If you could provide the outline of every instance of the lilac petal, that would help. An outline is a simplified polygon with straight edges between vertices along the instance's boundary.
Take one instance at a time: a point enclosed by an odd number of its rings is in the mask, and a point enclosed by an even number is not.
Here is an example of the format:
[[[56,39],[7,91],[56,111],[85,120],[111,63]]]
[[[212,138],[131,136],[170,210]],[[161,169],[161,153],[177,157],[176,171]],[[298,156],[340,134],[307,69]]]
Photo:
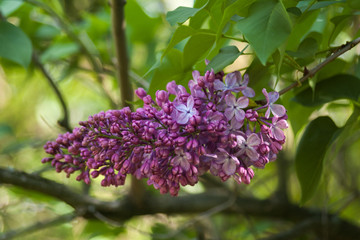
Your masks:
[[[245,74],[242,83],[241,81],[241,85],[246,86],[248,85],[249,79],[249,75],[247,74]]]
[[[233,108],[231,107],[229,107],[225,109],[224,114],[227,119],[230,120],[234,117],[235,112]]]
[[[200,76],[200,72],[196,70],[192,72],[193,80],[195,80],[197,83],[197,80]]]
[[[247,142],[249,146],[253,147],[254,146],[258,146],[261,142],[261,141],[257,134],[253,133],[252,134],[251,133],[247,139]]]
[[[241,72],[237,71],[233,72],[234,76],[235,74],[236,82],[239,84],[237,85],[241,85],[242,79]]]
[[[225,85],[222,81],[218,80],[215,80],[214,85],[214,89],[217,90],[224,90],[225,89]]]
[[[174,104],[176,109],[180,112],[186,113],[188,111],[187,107],[183,104]]]
[[[275,124],[276,126],[277,127],[281,129],[285,129],[288,128],[288,124],[286,120],[283,119],[279,121]]]
[[[269,102],[269,97],[267,92],[265,88],[264,89],[263,87],[262,92],[264,95],[267,101],[268,104]]]
[[[236,75],[233,73],[229,73],[225,78],[225,83],[227,87],[231,87],[235,86],[236,82]]]
[[[265,117],[268,119],[270,116],[270,107],[268,107],[267,112],[266,110]]]
[[[279,141],[281,141],[285,139],[285,136],[283,132],[280,128],[276,127],[275,127],[271,129],[272,134],[275,139]]]
[[[233,175],[235,173],[236,169],[236,163],[234,160],[230,158],[231,159],[227,159],[227,161],[225,161],[222,168],[224,172],[228,175]]]
[[[242,97],[238,98],[237,102],[237,106],[241,108],[245,108],[247,107],[249,103],[249,99],[246,97]]]
[[[247,148],[245,149],[246,155],[251,159],[249,160],[255,161],[259,158],[259,154],[252,148]]]
[[[241,128],[243,125],[244,121],[237,121],[237,119],[235,118],[233,118],[230,123],[230,129],[236,130],[237,129]]]
[[[244,96],[249,97],[251,98],[255,96],[255,92],[252,88],[248,87],[245,88],[245,89],[240,92],[242,92]]]
[[[171,94],[175,95],[176,93],[177,86],[178,86],[175,81],[172,81],[168,83],[166,87],[167,91]]]
[[[246,141],[244,137],[240,135],[238,135],[237,137],[236,135],[237,142],[240,147],[245,141]]]
[[[179,124],[186,124],[188,121],[190,117],[189,116],[187,113],[181,113],[177,115],[176,123],[177,122]]]
[[[273,103],[277,101],[279,97],[279,93],[277,92],[270,92],[269,94],[268,92],[269,99],[269,103]]]
[[[190,164],[187,159],[183,158],[180,163],[181,168],[185,171],[188,171],[190,168]]]
[[[194,104],[194,100],[192,96],[190,96],[189,98],[188,96],[187,103],[187,108],[189,109],[193,109]]]
[[[240,110],[234,111],[235,113],[235,117],[237,121],[242,122],[243,122],[243,121],[245,117],[245,112],[243,110],[239,109]]]
[[[225,101],[228,106],[234,106],[236,101],[235,96],[230,93],[231,94],[227,94],[225,97]]]
[[[285,115],[286,113],[286,108],[285,110],[284,106],[277,104],[273,104],[269,107],[271,108],[271,112],[272,112],[274,116],[279,117],[281,117]]]

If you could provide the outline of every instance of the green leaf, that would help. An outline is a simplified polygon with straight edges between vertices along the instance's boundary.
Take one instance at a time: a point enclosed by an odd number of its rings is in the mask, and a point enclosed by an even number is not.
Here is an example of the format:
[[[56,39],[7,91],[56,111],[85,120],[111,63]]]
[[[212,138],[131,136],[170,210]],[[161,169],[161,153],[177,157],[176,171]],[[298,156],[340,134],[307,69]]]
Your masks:
[[[352,75],[346,74],[339,74],[326,79],[316,84],[316,90],[313,96],[312,89],[308,88],[296,95],[294,98],[295,101],[305,106],[316,106],[321,105],[325,103],[339,99],[348,99],[356,101],[359,101],[360,93],[360,79]]]
[[[205,70],[207,71],[213,69],[215,73],[220,71],[223,69],[227,66],[231,64],[244,52],[247,47],[247,46],[240,52],[236,46],[228,46],[221,48],[218,55],[217,55],[210,61]]]
[[[347,2],[345,1],[320,1],[316,2],[309,7],[309,5],[314,1],[312,0],[302,0],[304,1],[299,1],[299,2],[296,7],[298,7],[303,13],[307,8],[309,12],[310,11],[315,10],[329,6],[333,4]]]
[[[41,61],[43,62],[50,61],[54,61],[62,59],[67,57],[78,52],[80,48],[79,47],[76,43],[57,43],[59,44],[54,44],[49,47],[41,56]]]
[[[188,37],[198,32],[194,29],[190,27],[183,25],[182,25],[178,27],[174,33],[170,41],[170,42],[162,55],[162,58],[177,44]]]
[[[182,75],[184,74],[183,68],[182,65],[182,54],[179,50],[175,49],[171,49],[167,55],[164,58],[161,63],[153,70],[154,72],[150,85],[148,93],[153,96],[154,96],[156,91],[161,89],[165,89],[167,83],[173,80],[180,80]]]
[[[237,26],[249,42],[263,65],[265,65],[269,56],[287,39],[291,32],[291,23],[287,12],[282,3],[274,0],[270,0],[268,1],[260,1],[253,4],[250,8],[248,17],[238,22]]]
[[[222,12],[222,16],[217,33],[217,40],[220,38],[223,32],[225,26],[235,14],[239,12],[239,10],[241,10],[245,9],[252,4],[255,0],[237,0],[225,8],[226,9]]]
[[[316,20],[319,14],[319,11],[312,11],[304,14],[300,17],[296,23],[293,28],[293,30],[288,38],[286,50],[296,51],[300,43],[303,39],[303,38],[309,31]]]
[[[19,8],[20,8],[23,3],[23,1],[21,0],[15,0],[17,1],[11,0],[4,0],[0,1],[0,11],[3,16],[8,16],[14,12]]]
[[[199,34],[193,35],[186,44],[184,48],[183,62],[184,70],[186,70],[191,69],[194,64],[202,58],[205,54],[205,53],[209,52],[213,45],[215,41],[215,33],[214,35],[210,35],[205,33],[201,33]]]
[[[202,9],[200,8],[192,8],[180,6],[181,7],[179,7],[172,11],[169,11],[166,15],[166,19],[172,26],[178,23],[180,23],[180,24],[184,22],[188,19],[193,16],[199,11]]]
[[[17,63],[21,65],[26,69],[30,63],[32,54],[32,45],[30,40],[26,34],[19,28],[5,21],[0,21],[0,57],[2,57]]]
[[[130,14],[125,14],[125,19],[127,24],[126,29],[127,34],[131,41],[132,42],[143,42],[147,43],[153,41],[157,33],[157,29],[161,24],[161,17],[153,18],[147,15],[141,7],[136,1],[127,1],[125,8],[125,12]],[[103,26],[107,26],[104,23]]]
[[[320,117],[310,122],[308,126],[307,126],[298,146],[295,158],[295,164],[297,176],[301,186],[301,203],[303,204],[311,198],[318,186],[321,179],[324,161],[324,158],[329,146],[332,142],[336,132],[338,129],[332,120],[328,117]]]
[[[295,52],[291,51],[287,51],[288,54],[293,57],[305,59],[309,58],[313,59],[315,56],[315,54],[318,49],[318,44],[315,38],[307,38],[303,40],[299,46],[297,51]]]

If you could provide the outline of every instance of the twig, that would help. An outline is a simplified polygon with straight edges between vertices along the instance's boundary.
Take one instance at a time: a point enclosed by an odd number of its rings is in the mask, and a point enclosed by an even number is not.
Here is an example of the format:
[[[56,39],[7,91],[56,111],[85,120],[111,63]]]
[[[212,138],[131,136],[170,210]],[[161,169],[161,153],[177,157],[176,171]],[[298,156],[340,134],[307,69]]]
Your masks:
[[[69,123],[69,114],[67,106],[61,92],[57,86],[54,80],[50,74],[45,68],[43,65],[40,61],[36,53],[33,53],[33,60],[47,80],[51,87],[55,93],[60,103],[63,113],[63,118],[60,120],[58,120],[59,125],[63,127],[68,131],[71,133],[72,129]]]
[[[55,12],[55,11],[45,4],[41,2],[34,0],[23,0],[26,2],[33,5],[37,6],[41,8],[49,14],[59,26],[69,37],[71,39],[77,44],[79,45],[81,50],[84,54],[92,66],[94,71],[95,71],[97,80],[100,84],[101,86],[103,85],[103,81],[101,76],[100,75],[103,71],[101,63],[98,59],[96,59],[92,53],[79,37],[71,30],[69,26],[70,24]],[[103,94],[108,98],[112,107],[116,107],[117,104],[114,101],[108,92],[102,87]]]
[[[269,237],[263,238],[260,240],[287,240],[296,239],[301,236],[305,234],[308,231],[313,229],[315,224],[319,222],[319,219],[317,218],[310,218],[312,219],[307,219],[297,224],[291,229],[286,231],[282,231],[282,232]]]
[[[117,62],[116,61],[117,72],[116,70],[117,75],[117,79],[119,84],[119,88],[121,97],[121,101],[122,107],[131,105],[127,103],[133,100],[133,93],[131,84],[129,80],[128,73],[128,61],[126,45],[125,27],[124,16],[124,7],[127,1],[123,0],[112,0],[111,4],[112,8],[112,17],[113,35],[116,52],[116,56]]]
[[[233,205],[222,204],[229,201],[229,194],[218,191],[210,191],[205,193],[174,197],[166,195],[157,196],[149,195],[145,197],[143,206],[137,206],[129,196],[125,196],[123,199],[110,202],[104,202],[76,192],[63,185],[47,179],[22,172],[17,170],[13,170],[0,167],[0,183],[12,184],[30,190],[37,191],[56,198],[70,205],[85,218],[90,219],[97,218],[93,212],[97,212],[109,219],[119,222],[125,221],[136,216],[160,213],[169,214],[191,214],[207,212],[209,213],[218,212],[221,205],[222,207],[220,211],[225,214],[243,214],[256,217],[275,219],[296,223],[305,221],[306,219],[315,218],[319,219],[318,224],[312,226],[311,230],[322,237],[321,230],[324,222],[322,220],[326,218],[327,229],[331,238],[340,240],[351,239],[357,239],[360,234],[360,227],[340,217],[335,214],[329,213],[324,214],[321,209],[313,209],[305,207],[301,208],[288,202],[276,201],[269,199],[260,200],[255,198],[237,197]]]
[[[329,63],[334,60],[338,57],[351,49],[360,43],[360,37],[350,42],[348,42],[341,47],[340,47],[338,51],[337,51],[327,58],[322,62],[312,69],[306,72],[304,76],[298,81],[279,91],[280,96],[281,95],[285,93],[298,86],[309,78],[313,77],[316,73]]]
[[[50,220],[45,221],[36,223],[27,227],[22,228],[15,230],[10,231],[1,235],[0,236],[0,240],[9,240],[19,236],[31,233],[47,228],[65,223],[69,222],[78,216],[74,213],[70,213],[72,214],[65,214]]]

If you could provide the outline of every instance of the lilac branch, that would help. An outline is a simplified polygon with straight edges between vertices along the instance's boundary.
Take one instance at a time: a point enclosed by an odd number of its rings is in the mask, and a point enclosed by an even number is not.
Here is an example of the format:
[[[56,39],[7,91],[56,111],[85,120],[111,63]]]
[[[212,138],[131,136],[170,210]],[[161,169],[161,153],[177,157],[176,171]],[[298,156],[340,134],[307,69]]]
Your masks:
[[[60,225],[71,221],[78,215],[74,213],[69,213],[71,214],[66,214],[62,215],[50,220],[40,222],[36,222],[36,223],[27,227],[22,228],[10,231],[0,235],[0,240],[9,240],[14,238],[17,237],[32,233],[40,230],[58,225]]]
[[[229,205],[225,205],[233,195],[220,191],[214,191],[198,194],[194,194],[176,197],[172,197],[167,195],[147,195],[142,206],[136,205],[131,198],[125,196],[120,200],[109,202],[104,202],[88,196],[80,194],[62,184],[41,177],[16,170],[0,167],[0,183],[5,184],[10,184],[24,188],[24,189],[36,191],[56,198],[68,204],[73,207],[75,211],[85,218],[90,219],[98,219],[99,214],[112,221],[121,222],[136,216],[161,213],[168,214],[196,214],[194,213],[207,214],[213,211],[217,212],[220,208],[221,212],[225,214],[244,214],[249,216],[273,219],[279,219],[297,224],[305,223],[309,219],[316,219],[316,223],[307,228],[307,224],[304,226],[309,230],[322,237],[324,227],[326,227],[327,233],[332,239],[346,240],[347,239],[357,239],[360,234],[360,227],[342,218],[335,214],[325,213],[320,209],[315,209],[304,207],[299,207],[293,204],[279,200],[249,198],[237,196],[234,202],[229,202]]]
[[[285,88],[278,92],[281,95],[289,91],[294,88],[299,86],[308,79],[312,77],[320,70],[329,63],[333,61],[334,60],[360,43],[360,37],[354,40],[343,45],[335,52],[330,56],[311,70],[305,71],[305,74],[301,79]]]

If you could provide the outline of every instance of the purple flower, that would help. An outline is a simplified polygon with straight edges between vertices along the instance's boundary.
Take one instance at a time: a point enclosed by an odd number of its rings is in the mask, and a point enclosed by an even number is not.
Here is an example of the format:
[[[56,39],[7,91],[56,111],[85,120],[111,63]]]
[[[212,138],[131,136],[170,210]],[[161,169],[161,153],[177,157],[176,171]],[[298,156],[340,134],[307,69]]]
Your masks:
[[[277,92],[273,92],[267,93],[266,89],[264,87],[262,91],[267,101],[267,104],[263,107],[268,107],[268,108],[265,114],[265,117],[268,118],[270,117],[270,111],[272,112],[274,116],[279,117],[285,116],[286,110],[283,106],[278,104],[273,104],[278,100],[279,96],[279,93]]]
[[[221,148],[218,148],[219,152],[216,154],[217,156],[215,160],[216,163],[223,166],[222,167],[223,172],[230,176],[234,174],[238,165],[240,164],[239,160],[235,156],[231,155],[225,150]]]
[[[175,119],[178,124],[186,124],[192,116],[194,116],[197,112],[195,108],[194,107],[194,100],[192,96],[189,96],[187,100],[187,105],[182,104],[174,103],[175,109],[177,112],[174,117],[177,119]]]
[[[286,120],[282,119],[279,120],[277,117],[273,117],[272,121],[272,125],[270,127],[271,136],[277,140],[279,141],[283,141],[285,138],[284,132],[281,130],[288,128],[288,124],[287,124]]]
[[[188,152],[183,152],[185,151],[181,148],[176,148],[174,151],[176,155],[172,160],[171,163],[172,161],[173,166],[180,166],[184,171],[188,171],[190,169],[190,165],[189,161],[192,158],[190,153]]]
[[[249,99],[245,97],[240,97],[236,102],[235,96],[231,94],[229,94],[225,96],[225,101],[227,106],[224,113],[227,119],[230,120],[235,116],[236,120],[240,122],[242,122],[243,121],[245,117],[245,113],[243,109],[247,107],[249,103]]]
[[[249,97],[251,98],[255,96],[255,93],[253,89],[247,86],[249,82],[249,78],[248,74],[245,74],[243,79],[241,78],[241,74],[240,72],[236,72],[237,74],[237,78],[240,79],[239,85],[244,89],[240,91],[242,92],[244,96]]]
[[[257,152],[257,148],[261,142],[261,141],[257,134],[253,133],[251,133],[246,140],[243,136],[239,135],[237,137],[237,142],[240,149],[237,154],[239,156],[243,155],[243,154],[247,155],[250,159],[250,160],[255,161],[259,158],[259,154]]]
[[[246,88],[243,87],[240,87],[240,86],[235,73],[229,73],[225,78],[225,82],[219,81],[221,80],[216,79],[214,83],[214,89],[218,91],[229,92],[227,91],[238,92],[242,90]]]

